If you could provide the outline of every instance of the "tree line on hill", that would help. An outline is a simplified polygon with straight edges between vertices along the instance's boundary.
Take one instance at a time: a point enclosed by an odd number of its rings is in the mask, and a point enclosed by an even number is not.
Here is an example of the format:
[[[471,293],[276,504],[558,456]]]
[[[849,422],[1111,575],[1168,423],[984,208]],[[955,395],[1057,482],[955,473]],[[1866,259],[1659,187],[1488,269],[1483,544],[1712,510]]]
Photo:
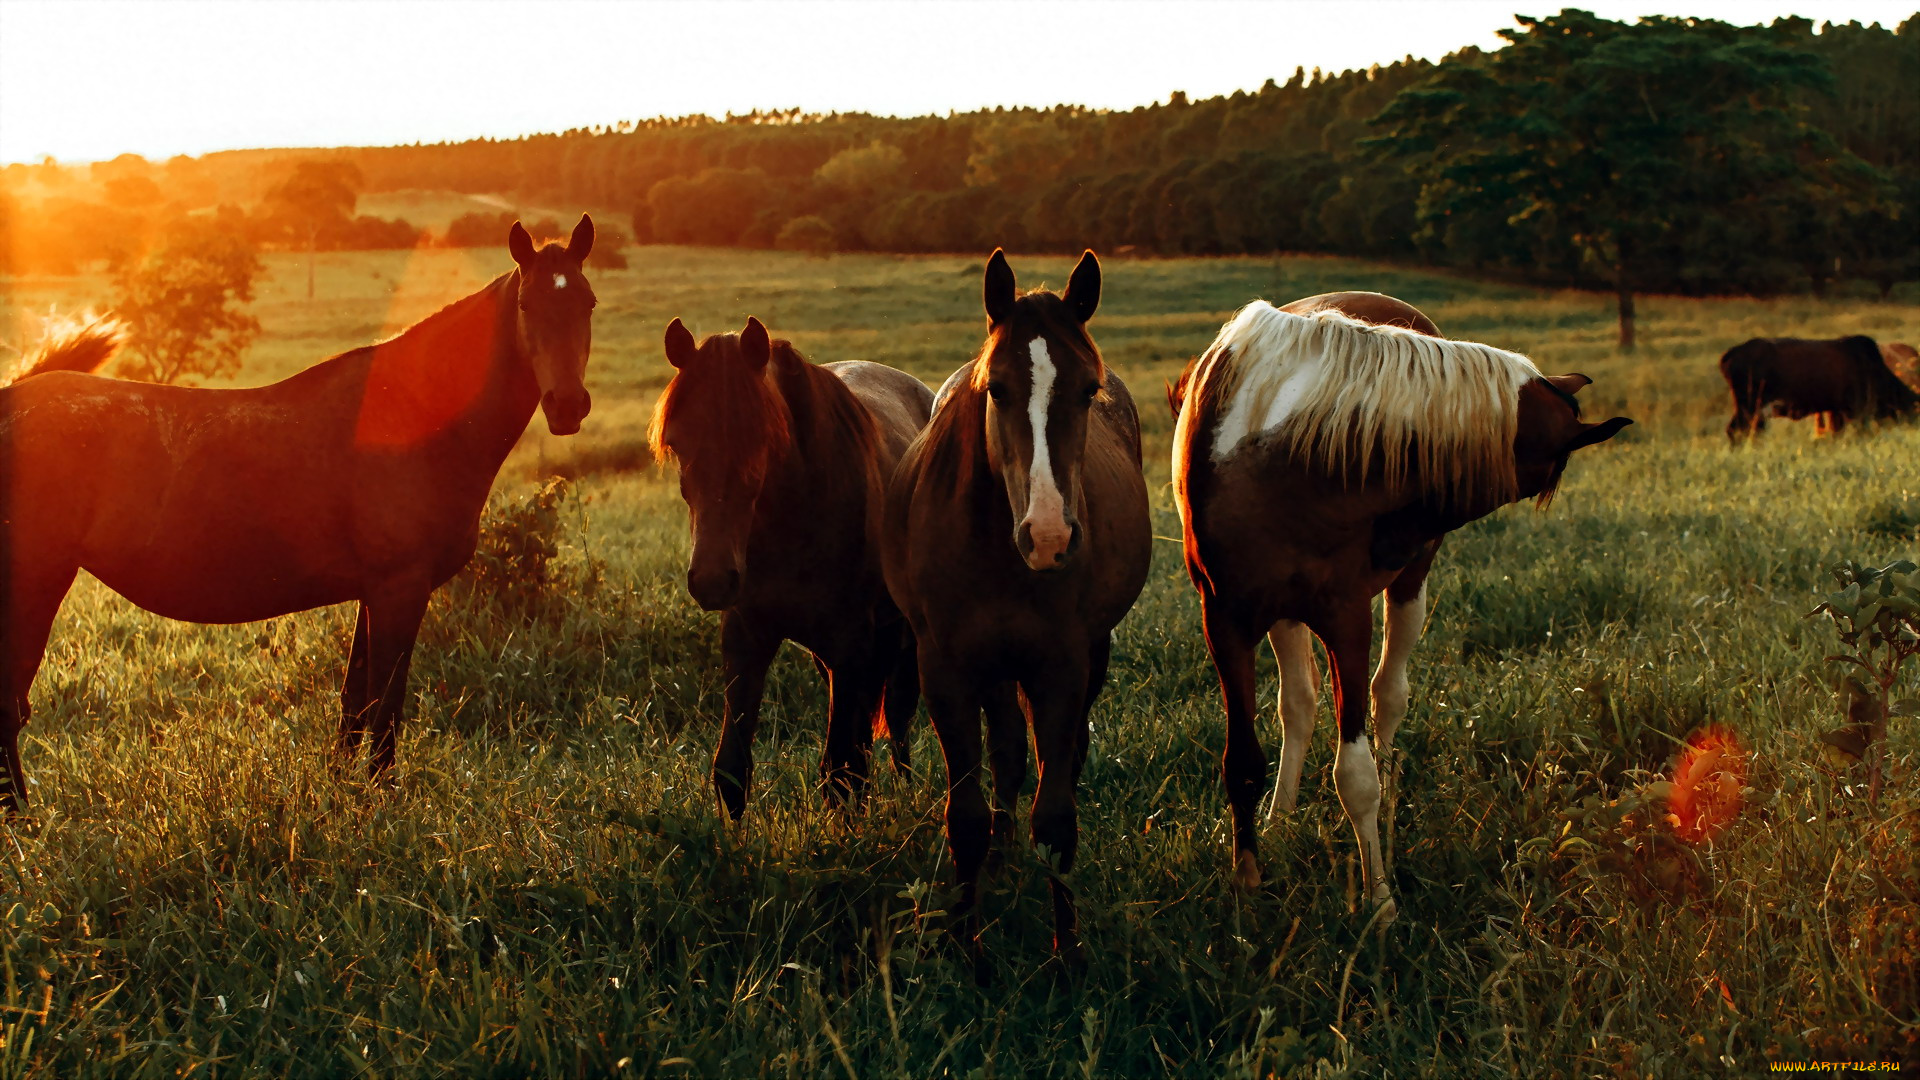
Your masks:
[[[1854,278],[1887,289],[1920,273],[1920,16],[1894,30],[1787,18],[1759,28],[1677,17],[1619,23],[1573,9],[1505,31],[1506,47],[1333,74],[1301,71],[1252,91],[1110,111],[1064,106],[904,118],[788,111],[639,121],[510,140],[318,151],[242,151],[154,164],[94,165],[101,200],[53,207],[31,222],[0,200],[0,234],[43,228],[94,241],[69,246],[97,253],[127,234],[113,216],[175,190],[186,203],[244,205],[229,217],[268,247],[409,246],[422,238],[413,227],[333,211],[318,231],[288,211],[288,182],[307,163],[334,169],[361,191],[509,192],[540,204],[628,208],[636,241],[818,250],[975,251],[997,246],[1171,254],[1323,252],[1412,260],[1534,280],[1618,290],[1626,329],[1634,292],[1774,294]],[[476,218],[433,238],[497,243],[490,221]],[[46,165],[0,171],[0,189],[17,187]],[[0,237],[0,255],[37,248]]]

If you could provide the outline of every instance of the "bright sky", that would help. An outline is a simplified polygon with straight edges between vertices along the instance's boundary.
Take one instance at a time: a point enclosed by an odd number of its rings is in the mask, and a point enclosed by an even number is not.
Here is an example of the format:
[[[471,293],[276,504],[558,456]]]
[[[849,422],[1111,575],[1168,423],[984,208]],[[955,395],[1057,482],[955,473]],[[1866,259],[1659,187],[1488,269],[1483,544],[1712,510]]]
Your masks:
[[[1078,104],[1122,109],[1163,99],[1175,89],[1199,98],[1285,79],[1297,65],[1338,71],[1412,55],[1435,59],[1469,44],[1492,48],[1515,10],[1543,14],[1576,5],[1619,20],[1657,11],[1754,24],[1784,14],[1894,26],[1915,12],[1915,1],[1853,0],[1298,0],[1293,2],[1028,0],[1001,2],[822,0],[617,3],[567,0],[469,2],[60,0],[0,0],[0,162],[103,159],[129,150],[153,158],[242,147],[396,144],[556,131],[643,117],[778,108],[911,115],[1006,105]]]

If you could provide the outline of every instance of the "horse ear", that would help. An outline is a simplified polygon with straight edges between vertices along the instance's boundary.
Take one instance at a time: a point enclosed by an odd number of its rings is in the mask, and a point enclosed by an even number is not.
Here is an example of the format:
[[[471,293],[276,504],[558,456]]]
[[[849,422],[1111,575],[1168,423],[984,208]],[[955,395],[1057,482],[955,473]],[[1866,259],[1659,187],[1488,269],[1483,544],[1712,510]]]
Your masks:
[[[583,262],[588,256],[592,248],[595,236],[595,228],[589,215],[584,213],[573,230],[567,245],[567,250],[570,257]]]
[[[1185,392],[1185,381],[1184,377],[1179,381],[1167,380],[1165,389],[1167,402],[1173,419],[1177,422],[1180,416],[1184,404]]]
[[[677,368],[683,368],[695,358],[697,350],[693,337],[677,316],[670,323],[666,330],[664,342],[666,355],[672,365]]]
[[[516,219],[510,230],[508,240],[509,251],[516,263],[523,267],[527,266],[534,257],[534,249],[531,236],[522,224]]]
[[[749,363],[757,369],[764,368],[770,358],[770,341],[768,331],[758,319],[750,316],[746,325],[741,334],[740,339],[743,352]]]
[[[1572,373],[1558,376],[1544,376],[1545,380],[1569,396],[1576,394],[1586,386],[1591,384],[1593,380],[1589,377],[1578,373]]]
[[[1002,249],[996,248],[989,260],[985,269],[983,285],[983,298],[990,329],[999,325],[1011,315],[1015,300],[1016,280]]]
[[[1098,259],[1091,250],[1086,250],[1073,271],[1063,298],[1068,303],[1080,322],[1084,323],[1090,320],[1097,309],[1100,297],[1102,275]]]
[[[1609,440],[1625,427],[1631,425],[1634,421],[1627,417],[1617,416],[1599,423],[1582,425],[1581,431],[1570,440],[1560,453],[1565,455],[1587,446],[1593,445]]]

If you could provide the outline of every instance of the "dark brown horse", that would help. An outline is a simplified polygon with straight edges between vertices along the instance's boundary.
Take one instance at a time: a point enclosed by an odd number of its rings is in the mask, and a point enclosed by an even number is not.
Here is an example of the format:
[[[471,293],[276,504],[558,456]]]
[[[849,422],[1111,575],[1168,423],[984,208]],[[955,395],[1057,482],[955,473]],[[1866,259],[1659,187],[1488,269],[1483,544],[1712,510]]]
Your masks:
[[[879,534],[886,482],[902,454],[927,421],[932,394],[920,380],[890,367],[857,361],[814,366],[785,341],[770,341],[764,325],[751,317],[743,333],[710,336],[698,346],[678,318],[667,329],[664,349],[677,372],[657,405],[650,438],[657,457],[677,460],[694,538],[687,587],[698,604],[722,616],[725,715],[713,767],[713,783],[722,804],[735,819],[743,812],[752,785],[752,749],[767,671],[783,639],[811,650],[831,694],[821,781],[830,800],[862,791],[868,774],[873,727],[884,716],[896,768],[908,770],[911,721],[919,700],[911,643],[881,575]]]
[[[1257,300],[1229,322],[1169,396],[1177,414],[1173,471],[1189,573],[1201,595],[1206,636],[1225,695],[1228,735],[1222,770],[1234,818],[1234,878],[1243,887],[1258,885],[1258,802],[1267,789],[1267,763],[1255,729],[1255,647],[1267,634],[1280,664],[1283,739],[1278,802],[1291,810],[1315,709],[1318,681],[1307,633],[1318,635],[1332,662],[1340,740],[1333,770],[1336,788],[1360,844],[1366,893],[1394,915],[1377,834],[1382,785],[1366,735],[1370,689],[1376,739],[1385,757],[1407,704],[1406,662],[1425,620],[1425,579],[1443,534],[1520,498],[1549,499],[1573,450],[1606,440],[1631,420],[1583,423],[1574,394],[1591,380],[1582,375],[1542,376],[1527,358],[1481,345],[1445,340],[1417,309],[1379,293],[1343,293],[1311,298],[1277,309]],[[1370,688],[1364,679],[1372,643],[1371,600],[1386,591],[1386,646]]]
[[[1854,416],[1870,420],[1909,416],[1920,411],[1920,397],[1893,372],[1884,350],[1870,337],[1858,335],[1830,340],[1808,340],[1788,338],[1752,339],[1728,350],[1718,362],[1736,409],[1725,429],[1731,442],[1764,431],[1769,414],[1796,420],[1815,415],[1818,433],[1840,432]]]
[[[357,599],[360,605],[345,684],[337,749],[351,758],[369,721],[374,735],[370,771],[377,776],[391,766],[412,648],[430,593],[460,570],[475,549],[479,517],[496,472],[539,406],[554,434],[575,433],[591,404],[583,384],[594,299],[580,267],[592,244],[593,224],[584,216],[566,245],[535,246],[517,222],[508,239],[517,269],[385,342],[344,353],[278,383],[254,389],[202,389],[128,382],[70,373],[42,374],[0,391],[0,687],[0,737],[14,806],[27,802],[17,738],[29,715],[28,694],[58,608],[78,570],[87,570],[130,601],[167,618],[210,623],[242,623]]]
[[[1090,707],[1104,684],[1113,630],[1145,584],[1151,541],[1137,415],[1124,383],[1107,368],[1085,327],[1099,303],[1100,267],[1091,251],[1082,256],[1062,296],[1040,290],[1020,297],[1004,255],[996,250],[986,267],[983,291],[990,335],[979,356],[949,383],[937,414],[899,465],[887,503],[886,578],[918,641],[922,689],[945,756],[948,779],[946,822],[959,896],[954,929],[977,957],[977,882],[992,839],[1009,838],[1013,803],[1025,779],[1027,730],[1016,704],[1016,690],[1026,703],[1041,774],[1031,810],[1031,837],[1057,857],[1059,875],[1072,870],[1078,845],[1075,786],[1086,748]],[[1055,949],[1078,956],[1077,924],[1070,887],[1054,877]],[[991,813],[980,788],[982,706],[986,706],[997,809]]]

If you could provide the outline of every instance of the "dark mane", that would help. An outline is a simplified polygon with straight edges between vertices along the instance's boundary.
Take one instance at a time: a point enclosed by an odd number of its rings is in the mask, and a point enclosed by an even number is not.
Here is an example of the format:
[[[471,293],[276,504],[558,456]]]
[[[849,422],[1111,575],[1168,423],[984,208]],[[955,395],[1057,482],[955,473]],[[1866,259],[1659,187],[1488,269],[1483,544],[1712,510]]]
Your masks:
[[[879,474],[878,434],[872,417],[839,376],[809,361],[786,339],[773,339],[768,371],[789,411],[792,446],[804,460],[820,460],[828,456],[840,457],[850,452],[863,466],[871,510],[877,510],[886,478]]]
[[[385,351],[388,356],[395,355],[393,346],[427,338],[467,319],[478,306],[494,304],[493,314],[502,321],[510,315],[513,304],[499,302],[517,295],[519,272],[515,270],[502,274],[474,292],[447,304],[435,312],[381,340],[349,349],[320,361],[290,377],[288,381],[340,364],[371,357],[377,351]],[[494,343],[494,356],[498,354],[502,342],[513,344],[512,334],[498,334]]]

